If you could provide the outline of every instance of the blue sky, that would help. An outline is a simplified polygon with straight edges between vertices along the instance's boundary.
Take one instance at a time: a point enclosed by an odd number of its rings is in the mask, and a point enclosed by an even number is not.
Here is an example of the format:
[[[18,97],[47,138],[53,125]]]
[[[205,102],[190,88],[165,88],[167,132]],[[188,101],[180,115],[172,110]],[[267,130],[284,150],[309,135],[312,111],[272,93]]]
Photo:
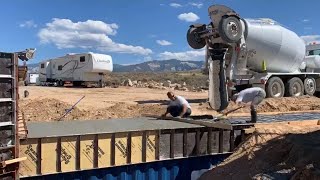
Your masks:
[[[2,51],[12,52],[31,47],[37,48],[35,59],[30,64],[50,58],[62,56],[67,53],[94,52],[109,54],[113,57],[114,64],[134,64],[153,59],[161,60],[175,58],[183,60],[203,60],[203,50],[196,51],[190,48],[186,41],[186,34],[189,25],[197,22],[209,24],[207,9],[211,4],[223,4],[235,9],[243,18],[271,18],[286,26],[307,41],[317,41],[320,37],[320,25],[318,21],[320,0],[280,0],[217,0],[213,1],[195,0],[186,1],[142,0],[129,1],[119,0],[56,0],[52,1],[36,0],[3,0],[0,15],[2,25],[0,47]]]

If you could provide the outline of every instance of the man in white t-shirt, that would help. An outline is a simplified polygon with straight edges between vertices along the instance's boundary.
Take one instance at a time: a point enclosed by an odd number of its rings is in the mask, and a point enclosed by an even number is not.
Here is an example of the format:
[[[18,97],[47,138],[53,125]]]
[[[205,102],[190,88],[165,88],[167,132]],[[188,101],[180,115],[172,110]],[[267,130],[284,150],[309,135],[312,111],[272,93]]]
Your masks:
[[[187,117],[191,115],[191,107],[190,105],[185,98],[181,96],[177,96],[172,92],[168,92],[167,95],[170,100],[171,100],[169,104],[166,112],[162,116],[164,117],[168,115],[166,114],[170,114],[174,117],[183,117],[183,118]]]
[[[239,93],[233,95],[232,100],[238,104],[243,104],[248,105],[248,103],[250,103],[251,113],[251,122],[255,123],[257,120],[257,116],[256,107],[265,99],[266,95],[266,93],[264,89],[257,87],[251,87],[253,88],[248,88],[239,92]]]

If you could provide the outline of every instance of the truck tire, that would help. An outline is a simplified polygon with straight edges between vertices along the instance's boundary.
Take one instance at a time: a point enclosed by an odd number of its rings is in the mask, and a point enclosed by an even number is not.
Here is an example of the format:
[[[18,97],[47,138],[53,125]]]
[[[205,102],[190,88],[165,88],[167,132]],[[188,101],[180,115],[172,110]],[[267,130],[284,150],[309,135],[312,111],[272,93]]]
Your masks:
[[[206,44],[205,40],[201,38],[198,36],[198,32],[202,31],[205,29],[201,27],[193,27],[191,26],[188,31],[187,34],[187,41],[190,47],[192,47],[194,49],[199,49],[203,48]]]
[[[304,94],[304,85],[301,79],[297,77],[294,77],[290,79],[286,84],[286,96],[290,97],[294,97],[301,96]]]
[[[233,16],[228,16],[230,17],[223,17],[219,25],[219,34],[223,40],[229,43],[233,43],[238,42],[241,38],[243,29],[240,21],[237,17]]]
[[[278,77],[273,77],[269,79],[266,85],[266,91],[267,97],[274,98],[276,98],[283,97],[285,92],[285,87],[283,81]]]
[[[305,94],[306,94],[310,96],[313,96],[316,90],[316,80],[312,77],[308,77],[304,80],[304,84]]]

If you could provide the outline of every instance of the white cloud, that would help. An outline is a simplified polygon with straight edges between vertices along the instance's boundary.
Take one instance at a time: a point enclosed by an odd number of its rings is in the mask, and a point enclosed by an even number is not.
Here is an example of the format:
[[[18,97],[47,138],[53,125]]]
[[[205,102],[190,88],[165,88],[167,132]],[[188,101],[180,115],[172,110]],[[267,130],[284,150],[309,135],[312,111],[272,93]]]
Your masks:
[[[154,34],[151,34],[147,36],[150,38],[156,38],[158,36]]]
[[[27,28],[36,28],[37,26],[37,24],[32,20],[27,20],[29,21],[24,21],[24,22],[19,24],[20,27],[22,28],[26,27]]]
[[[308,44],[312,42],[320,42],[320,35],[307,35],[305,36],[300,36],[300,38],[304,40],[306,44]]]
[[[198,3],[190,2],[189,5],[194,6],[200,9],[203,5],[203,3]]]
[[[172,7],[177,8],[182,7],[182,5],[177,3],[170,3],[169,5]]]
[[[166,51],[158,55],[161,60],[175,59],[182,60],[204,60],[205,52],[205,50],[189,50],[191,51],[179,52],[170,52]]]
[[[309,22],[311,20],[307,19],[303,19],[302,22]]]
[[[194,22],[200,19],[201,18],[197,17],[199,16],[191,12],[187,13],[185,13],[178,15],[178,19],[188,22]]]
[[[151,54],[153,50],[139,46],[128,45],[114,42],[109,36],[112,36],[117,34],[118,25],[114,23],[110,24],[100,21],[89,20],[82,22],[73,22],[68,19],[62,19],[54,18],[51,22],[47,23],[45,28],[43,28],[39,31],[38,36],[40,38],[40,42],[44,44],[49,44],[51,43],[55,45],[60,49],[67,48],[91,48],[107,52],[112,52],[125,53],[145,55]]]
[[[172,43],[168,41],[164,40],[157,40],[156,42],[160,45],[165,46],[172,45]]]
[[[202,9],[203,3],[200,3],[190,2],[184,5],[177,3],[171,3],[168,5],[175,8],[179,8],[184,6],[188,6],[188,5],[196,7],[200,9],[201,7]]]

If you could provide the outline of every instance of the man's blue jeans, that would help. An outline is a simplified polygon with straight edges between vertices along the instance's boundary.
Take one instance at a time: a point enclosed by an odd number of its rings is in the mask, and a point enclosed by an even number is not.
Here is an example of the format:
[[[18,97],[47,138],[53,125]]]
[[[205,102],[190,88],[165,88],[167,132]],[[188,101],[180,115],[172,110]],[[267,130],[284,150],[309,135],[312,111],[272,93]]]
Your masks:
[[[167,112],[168,112],[174,117],[180,116],[180,114],[181,114],[183,110],[183,106],[179,105],[175,106],[170,106],[167,108]],[[183,116],[183,118],[187,117],[191,115],[191,110],[189,107],[186,112]]]

